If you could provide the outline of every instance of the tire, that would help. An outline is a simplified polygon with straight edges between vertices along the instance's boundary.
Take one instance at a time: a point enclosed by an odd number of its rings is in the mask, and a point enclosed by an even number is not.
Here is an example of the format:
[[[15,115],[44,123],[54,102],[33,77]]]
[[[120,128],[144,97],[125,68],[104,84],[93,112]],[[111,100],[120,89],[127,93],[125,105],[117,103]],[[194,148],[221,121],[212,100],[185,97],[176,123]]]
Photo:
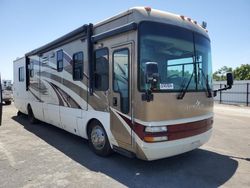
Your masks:
[[[35,117],[32,110],[31,106],[28,106],[28,119],[31,124],[36,124],[38,121]]]
[[[10,105],[11,103],[11,101],[5,101],[6,106],[7,105]]]
[[[91,122],[90,127],[88,131],[88,137],[89,145],[92,151],[96,154],[103,157],[109,156],[112,152],[108,138],[106,133],[105,130],[100,122],[96,120],[95,120]]]

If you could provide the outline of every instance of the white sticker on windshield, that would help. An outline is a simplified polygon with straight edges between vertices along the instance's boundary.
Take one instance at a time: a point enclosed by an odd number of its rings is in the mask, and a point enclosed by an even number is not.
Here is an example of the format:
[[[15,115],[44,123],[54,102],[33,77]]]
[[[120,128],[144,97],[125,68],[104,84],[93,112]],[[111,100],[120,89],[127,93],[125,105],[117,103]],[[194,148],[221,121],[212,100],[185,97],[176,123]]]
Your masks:
[[[162,90],[166,90],[169,89],[167,90],[174,89],[174,84],[172,83],[166,83],[162,84],[161,82],[160,87],[160,89]]]

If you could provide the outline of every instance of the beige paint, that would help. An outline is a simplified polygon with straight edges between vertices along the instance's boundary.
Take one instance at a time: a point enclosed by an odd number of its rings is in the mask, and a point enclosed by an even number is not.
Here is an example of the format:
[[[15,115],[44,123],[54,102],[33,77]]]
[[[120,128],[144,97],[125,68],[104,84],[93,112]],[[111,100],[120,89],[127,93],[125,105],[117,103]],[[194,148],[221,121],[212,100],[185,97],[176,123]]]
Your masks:
[[[142,93],[137,91],[135,94],[136,97],[135,102],[134,114],[135,118],[144,121],[157,121],[172,120],[204,115],[211,113],[213,110],[213,99],[207,97],[205,92],[187,93],[182,100],[178,100],[177,97],[178,93],[153,93],[154,97],[154,100],[150,102],[140,100]]]

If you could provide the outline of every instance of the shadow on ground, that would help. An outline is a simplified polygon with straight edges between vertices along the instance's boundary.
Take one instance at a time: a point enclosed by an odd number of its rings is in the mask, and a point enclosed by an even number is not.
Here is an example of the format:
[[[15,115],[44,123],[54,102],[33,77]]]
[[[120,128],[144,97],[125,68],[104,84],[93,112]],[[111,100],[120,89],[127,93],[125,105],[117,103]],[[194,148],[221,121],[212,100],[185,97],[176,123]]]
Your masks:
[[[49,144],[62,152],[73,160],[85,167],[93,171],[103,173],[126,186],[131,187],[210,187],[217,187],[222,185],[232,177],[238,166],[238,162],[229,156],[223,155],[213,152],[201,149],[198,149],[188,153],[174,157],[155,161],[144,161],[137,159],[133,159],[127,158],[115,153],[107,158],[101,158],[90,151],[87,141],[79,137],[73,135],[51,125],[44,123],[39,123],[35,125],[31,125],[25,116],[15,116],[11,118],[16,121],[26,129],[39,137]]]

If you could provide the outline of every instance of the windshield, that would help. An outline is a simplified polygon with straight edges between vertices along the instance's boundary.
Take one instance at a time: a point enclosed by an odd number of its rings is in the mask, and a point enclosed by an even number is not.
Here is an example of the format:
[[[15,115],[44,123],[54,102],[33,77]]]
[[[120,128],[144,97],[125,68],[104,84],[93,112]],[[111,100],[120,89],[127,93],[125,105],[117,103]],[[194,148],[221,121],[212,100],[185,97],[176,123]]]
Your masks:
[[[146,67],[148,62],[153,62],[157,64],[158,68],[158,73],[157,85],[154,91],[161,91],[165,92],[174,91],[181,91],[189,83],[187,91],[197,91],[210,90],[212,79],[211,60],[210,41],[205,37],[192,31],[175,26],[151,22],[142,22],[139,27],[139,90],[144,91],[150,88],[150,84],[146,80],[148,66]]]

